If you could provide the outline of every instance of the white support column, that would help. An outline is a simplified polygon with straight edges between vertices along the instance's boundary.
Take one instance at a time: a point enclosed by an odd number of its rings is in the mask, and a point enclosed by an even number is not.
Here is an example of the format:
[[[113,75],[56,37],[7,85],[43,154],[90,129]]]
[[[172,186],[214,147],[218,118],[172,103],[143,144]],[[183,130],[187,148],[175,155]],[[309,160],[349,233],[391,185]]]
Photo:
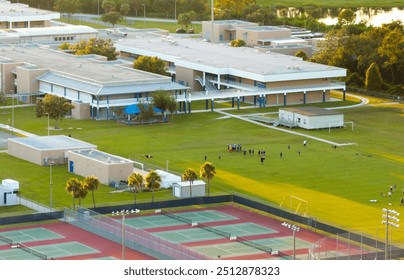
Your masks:
[[[218,74],[218,78],[217,83],[218,83],[217,87],[219,90],[221,86],[220,81],[220,74]]]

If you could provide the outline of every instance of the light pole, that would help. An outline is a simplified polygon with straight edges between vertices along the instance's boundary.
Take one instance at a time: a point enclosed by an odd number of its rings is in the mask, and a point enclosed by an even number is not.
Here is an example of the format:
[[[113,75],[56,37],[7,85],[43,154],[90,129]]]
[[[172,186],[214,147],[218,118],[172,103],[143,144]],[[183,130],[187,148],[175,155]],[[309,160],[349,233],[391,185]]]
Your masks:
[[[46,116],[47,114],[47,128],[48,136],[50,136],[50,130],[49,125],[50,127],[50,122],[49,113],[45,113]]]
[[[144,27],[145,29],[145,25],[146,11],[145,4],[141,4],[143,5],[144,15]]]
[[[50,212],[52,212],[53,202],[52,190],[53,186],[53,182],[52,169],[52,165],[55,163],[52,161],[49,163],[50,167]]]
[[[174,6],[175,10],[174,8],[175,18],[173,19],[177,20],[177,0],[173,0],[175,1],[175,8]]]
[[[117,216],[122,216],[122,260],[125,260],[125,251],[126,247],[125,242],[125,216],[129,214],[138,213],[141,211],[138,209],[134,209],[136,210],[124,210],[113,212],[112,211],[112,215]]]
[[[10,90],[10,96],[12,99],[12,112],[11,127],[11,135],[13,138],[14,122],[14,91],[12,90]]]
[[[293,234],[293,260],[297,259],[296,258],[296,232],[300,231],[300,227],[299,227],[294,224],[290,224],[286,222],[283,222],[282,225],[283,226],[288,228],[292,230]]]
[[[168,174],[168,170],[169,160],[166,160],[166,171]]]
[[[389,259],[388,254],[388,245],[389,239],[388,235],[389,229],[389,225],[394,227],[398,228],[399,226],[398,222],[401,221],[396,217],[400,215],[399,214],[397,211],[384,208],[381,210],[383,211],[382,218],[383,218],[382,223],[386,225],[385,238],[385,260],[387,260]]]

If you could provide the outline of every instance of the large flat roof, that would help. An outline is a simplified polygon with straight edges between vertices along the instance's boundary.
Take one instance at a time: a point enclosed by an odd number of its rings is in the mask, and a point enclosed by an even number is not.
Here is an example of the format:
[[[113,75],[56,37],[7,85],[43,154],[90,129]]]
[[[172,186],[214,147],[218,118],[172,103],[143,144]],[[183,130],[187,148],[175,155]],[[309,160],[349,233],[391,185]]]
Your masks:
[[[139,55],[157,56],[164,60],[172,62],[179,66],[205,72],[223,75],[231,75],[248,78],[254,80],[264,82],[270,82],[342,77],[346,75],[346,69],[304,61],[297,57],[274,53],[265,53],[253,48],[243,47],[236,48],[221,44],[215,44],[199,39],[190,39],[177,37],[163,36],[138,36],[134,38],[128,32],[128,37],[115,43],[115,45],[118,50]]]
[[[33,44],[25,45],[0,45],[0,64],[5,63],[21,63],[20,67],[24,67],[28,69],[43,69],[50,70],[37,79],[74,88],[78,85],[82,85],[78,89],[95,95],[134,92],[136,86],[142,86],[147,85],[147,89],[151,91],[163,89],[171,90],[180,89],[186,89],[187,87],[172,82],[170,77],[160,75],[133,69],[133,63],[124,60],[106,61],[106,58],[98,55],[72,55],[58,50],[54,50],[48,47],[43,47]]]
[[[61,14],[57,12],[44,10],[36,8],[28,7],[30,6],[22,3],[10,3],[10,1],[6,1],[0,0],[0,21],[13,21],[36,20],[40,19],[44,20],[59,19]]]
[[[45,151],[48,150],[71,150],[91,148],[96,148],[96,146],[92,144],[70,137],[62,135],[56,135],[54,136],[39,136],[29,137],[9,138],[8,142],[9,141],[19,143],[37,150]]]
[[[107,153],[94,149],[81,149],[83,150],[78,150],[70,151],[71,153],[79,155],[86,158],[90,158],[99,162],[101,162],[110,165],[114,164],[133,163],[133,161],[128,159]]]

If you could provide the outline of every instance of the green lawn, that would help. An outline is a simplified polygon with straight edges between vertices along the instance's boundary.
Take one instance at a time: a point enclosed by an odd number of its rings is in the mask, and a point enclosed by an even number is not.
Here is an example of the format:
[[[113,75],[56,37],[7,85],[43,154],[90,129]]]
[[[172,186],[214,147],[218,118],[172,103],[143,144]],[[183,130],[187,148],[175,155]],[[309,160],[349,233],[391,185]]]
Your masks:
[[[311,216],[375,235],[377,231],[383,232],[381,221],[382,208],[387,207],[400,211],[399,201],[404,185],[404,147],[401,142],[404,137],[404,106],[377,102],[368,106],[342,110],[346,121],[354,121],[354,130],[349,126],[344,129],[309,131],[293,129],[295,131],[341,143],[356,143],[334,149],[328,144],[309,139],[307,147],[303,147],[302,141],[308,138],[274,130],[232,118],[225,118],[217,112],[212,112],[175,115],[172,123],[129,127],[112,121],[98,121],[65,119],[58,125],[63,129],[50,134],[70,134],[74,137],[97,145],[100,150],[136,160],[143,160],[147,164],[164,170],[169,159],[169,169],[180,174],[189,167],[199,170],[205,156],[216,166],[217,174],[212,183],[212,194],[235,191],[252,195],[279,205],[289,206],[291,195],[308,201],[308,211]],[[0,153],[0,166],[2,177],[20,181],[22,195],[49,206],[49,167],[41,167],[12,157],[5,153]],[[40,135],[47,135],[47,119],[35,119],[33,107],[15,109],[15,127]],[[58,207],[71,206],[71,198],[64,189],[65,182],[74,175],[67,172],[67,166],[54,166],[53,171],[53,206]],[[95,195],[97,205],[125,203],[133,201],[133,193],[112,193],[112,188],[102,185]],[[255,155],[227,152],[227,144],[240,143],[247,149],[255,148]],[[381,192],[387,193],[389,185],[397,184],[397,190],[390,201],[385,197],[380,197]],[[1,109],[0,114],[0,123],[6,123],[10,120],[11,109]],[[404,242],[404,230],[393,230],[393,240]],[[156,192],[156,199],[171,198],[170,191]],[[257,150],[266,150],[267,160],[261,165]],[[138,194],[138,201],[150,201],[151,193]],[[86,206],[92,206],[90,195],[81,203]],[[146,160],[139,157],[143,154],[150,154],[155,157]],[[235,112],[253,113],[252,108]],[[377,199],[378,203],[369,203],[370,199]],[[261,108],[256,111],[265,114],[265,109]],[[336,101],[335,106],[344,104]],[[267,108],[267,113],[275,108]],[[354,101],[345,101],[348,105]],[[218,159],[219,153],[223,159]]]

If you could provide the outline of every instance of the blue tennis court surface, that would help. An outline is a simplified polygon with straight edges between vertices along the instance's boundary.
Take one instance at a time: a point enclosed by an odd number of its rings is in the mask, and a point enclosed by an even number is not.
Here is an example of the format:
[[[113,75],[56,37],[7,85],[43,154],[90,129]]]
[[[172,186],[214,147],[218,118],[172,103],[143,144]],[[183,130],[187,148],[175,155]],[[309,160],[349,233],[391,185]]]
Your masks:
[[[98,253],[99,251],[78,242],[66,242],[53,244],[49,245],[31,246],[29,248],[47,256],[48,259],[57,258],[76,256],[88,254]],[[21,248],[16,247],[9,249],[0,251],[0,260],[31,260],[42,259],[35,255],[21,249]]]
[[[193,228],[178,230],[169,231],[155,232],[153,234],[161,238],[177,243],[183,243],[197,241],[202,241],[223,238],[223,237],[210,231],[204,230],[203,228],[193,227]],[[228,233],[232,236],[248,236],[262,234],[272,234],[277,232],[277,231],[267,228],[258,225],[253,223],[241,223],[237,224],[225,225],[210,227],[219,231]]]
[[[19,242],[23,243],[35,241],[47,240],[63,238],[65,237],[56,233],[41,227],[37,227],[39,228],[33,228],[17,230],[7,231],[2,231],[1,230],[0,235],[9,239],[13,241],[14,243]]]
[[[133,227],[141,229],[150,228],[157,228],[166,226],[170,226],[183,225],[184,223],[182,222],[164,215],[155,215],[151,216],[146,216],[131,218],[127,218],[126,221],[127,224]],[[184,218],[192,220],[192,222],[205,223],[210,222],[225,221],[238,219],[236,217],[214,210],[205,210],[203,211],[186,212],[180,213],[176,213],[176,215]]]

